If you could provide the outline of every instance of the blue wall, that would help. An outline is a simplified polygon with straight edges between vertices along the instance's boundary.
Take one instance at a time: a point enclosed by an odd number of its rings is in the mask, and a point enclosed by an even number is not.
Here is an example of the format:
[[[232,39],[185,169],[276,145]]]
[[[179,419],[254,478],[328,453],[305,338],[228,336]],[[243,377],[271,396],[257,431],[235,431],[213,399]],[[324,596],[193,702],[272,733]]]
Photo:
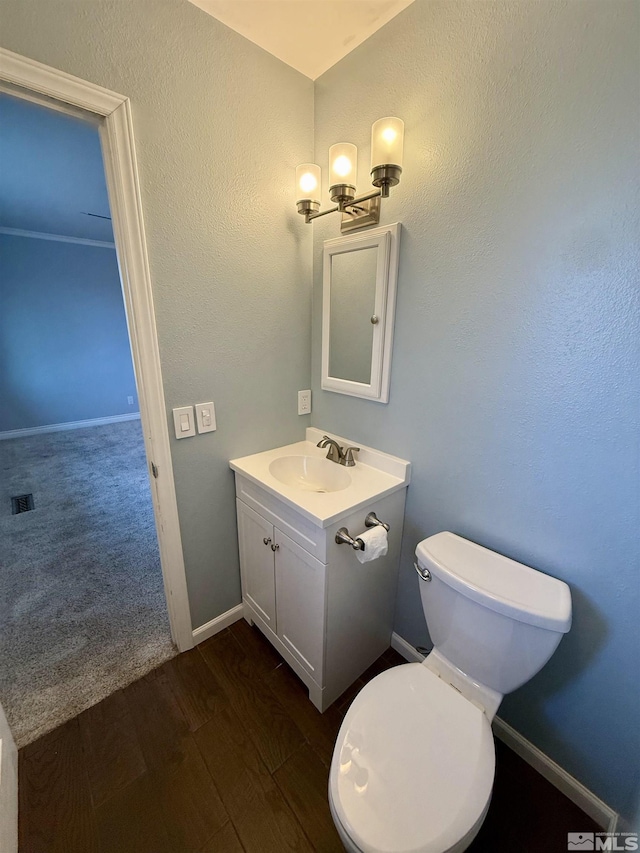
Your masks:
[[[5,431],[138,412],[138,404],[115,249],[0,234],[0,432]],[[127,396],[134,397],[134,405],[128,405]]]
[[[0,92],[0,225],[10,228],[113,242],[113,236],[100,140],[97,127],[89,121],[72,116]]]
[[[424,644],[428,637],[412,560],[417,542],[436,531],[450,530],[569,582],[573,594],[574,626],[540,674],[505,700],[498,714],[630,821],[637,804],[640,763],[640,458],[639,153],[640,147],[638,51],[640,5],[629,2],[416,2],[316,82],[316,163],[326,166],[328,145],[342,138],[359,145],[359,190],[367,188],[370,123],[384,115],[399,115],[406,124],[403,180],[383,204],[383,222],[403,222],[390,400],[387,406],[320,390],[321,241],[338,234],[332,216],[314,222],[314,425],[407,458],[414,463],[407,501],[395,630],[412,643]]]

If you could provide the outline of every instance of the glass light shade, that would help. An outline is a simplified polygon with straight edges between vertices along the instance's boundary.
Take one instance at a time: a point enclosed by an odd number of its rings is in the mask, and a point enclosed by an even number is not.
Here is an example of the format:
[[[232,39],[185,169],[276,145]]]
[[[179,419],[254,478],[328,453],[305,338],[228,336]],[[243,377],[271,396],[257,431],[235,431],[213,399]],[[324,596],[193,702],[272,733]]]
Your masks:
[[[355,186],[357,170],[357,147],[349,143],[338,143],[331,146],[329,150],[329,162],[330,178],[329,182],[330,188],[339,185],[344,185]]]
[[[319,202],[321,189],[321,171],[320,167],[314,164],[301,164],[296,167],[296,191],[297,201],[310,200]]]
[[[382,166],[395,166],[401,169],[403,164],[403,152],[404,122],[396,117],[386,117],[376,121],[372,126],[371,163],[371,169],[373,170]]]

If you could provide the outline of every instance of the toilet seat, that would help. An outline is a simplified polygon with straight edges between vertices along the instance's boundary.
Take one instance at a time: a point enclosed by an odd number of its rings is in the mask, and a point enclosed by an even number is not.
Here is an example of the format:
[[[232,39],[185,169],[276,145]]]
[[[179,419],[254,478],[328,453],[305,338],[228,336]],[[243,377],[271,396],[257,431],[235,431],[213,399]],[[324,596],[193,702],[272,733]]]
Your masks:
[[[481,825],[489,805],[495,770],[495,751],[490,723],[483,712],[422,664],[413,663],[396,667],[381,674],[366,685],[351,705],[338,734],[330,771],[329,790],[332,808],[354,848],[365,853],[439,853],[465,849]]]

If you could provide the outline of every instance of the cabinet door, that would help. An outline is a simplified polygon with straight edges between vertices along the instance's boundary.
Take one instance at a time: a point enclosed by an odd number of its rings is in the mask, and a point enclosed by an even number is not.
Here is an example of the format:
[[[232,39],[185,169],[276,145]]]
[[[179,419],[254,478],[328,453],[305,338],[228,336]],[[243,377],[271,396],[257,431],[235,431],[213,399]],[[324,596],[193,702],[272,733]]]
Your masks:
[[[276,542],[277,632],[282,641],[309,672],[318,684],[322,684],[322,674],[324,643],[325,599],[325,566],[276,528],[275,532]]]
[[[275,633],[276,629],[275,585],[274,568],[274,553],[271,548],[274,538],[274,530],[271,524],[242,502],[237,500],[238,531],[243,597],[254,607],[256,611]]]

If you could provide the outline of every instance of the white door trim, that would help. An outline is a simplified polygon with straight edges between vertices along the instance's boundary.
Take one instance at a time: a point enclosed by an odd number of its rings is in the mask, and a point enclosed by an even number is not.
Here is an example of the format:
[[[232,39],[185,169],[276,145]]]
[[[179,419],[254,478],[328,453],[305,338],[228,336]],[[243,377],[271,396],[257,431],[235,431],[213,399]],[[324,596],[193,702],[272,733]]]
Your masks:
[[[3,711],[0,705],[0,849],[5,853],[18,853],[18,760],[17,749]]]
[[[106,178],[139,400],[142,426],[148,463],[154,463],[160,475],[156,478],[150,475],[151,487],[165,591],[173,640],[181,652],[194,646],[172,466],[151,285],[137,169],[130,102],[126,97],[14,53],[0,47],[0,89],[19,96],[16,86],[26,90],[25,95],[46,105],[49,98],[61,105],[80,108],[102,118],[100,129]]]

